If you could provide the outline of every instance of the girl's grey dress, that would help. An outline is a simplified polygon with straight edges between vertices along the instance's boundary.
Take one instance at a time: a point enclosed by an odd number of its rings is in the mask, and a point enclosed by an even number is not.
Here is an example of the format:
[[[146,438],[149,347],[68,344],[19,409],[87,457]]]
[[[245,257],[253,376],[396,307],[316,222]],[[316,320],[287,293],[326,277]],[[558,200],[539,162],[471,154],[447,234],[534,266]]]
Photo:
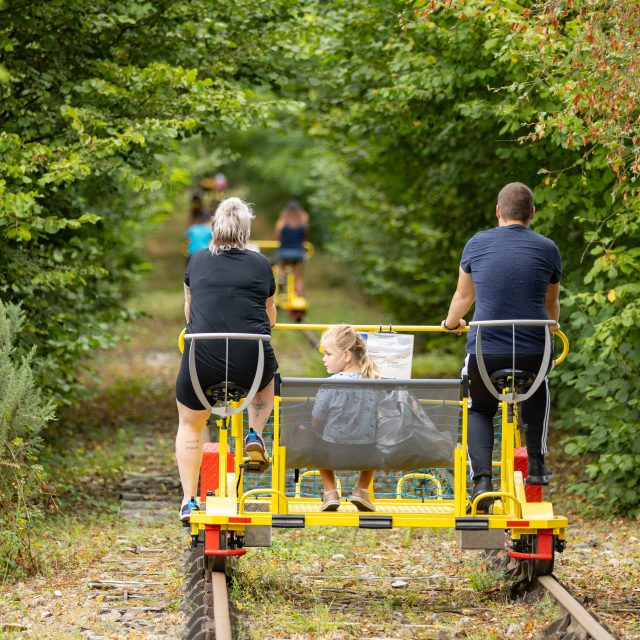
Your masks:
[[[341,385],[337,384],[319,388],[316,396],[312,416],[317,427],[324,425],[322,437],[326,442],[345,444],[374,444],[376,436],[376,409],[379,398],[379,392],[360,386]],[[330,376],[329,380],[346,380],[363,378],[360,373],[348,373],[342,372]]]

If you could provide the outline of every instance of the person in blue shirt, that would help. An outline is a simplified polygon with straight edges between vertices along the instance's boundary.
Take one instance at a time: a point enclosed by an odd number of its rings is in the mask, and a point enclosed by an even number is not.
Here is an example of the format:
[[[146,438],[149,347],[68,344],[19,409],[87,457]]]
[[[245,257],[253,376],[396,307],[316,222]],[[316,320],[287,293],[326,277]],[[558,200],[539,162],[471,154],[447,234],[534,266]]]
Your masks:
[[[190,224],[185,234],[187,241],[187,264],[193,254],[200,249],[207,248],[211,241],[212,236],[211,221],[211,216],[209,212],[203,208],[202,199],[197,195],[193,195],[191,203],[190,220]]]
[[[309,231],[309,216],[297,200],[290,200],[281,212],[275,226],[276,239],[281,243],[274,260],[278,266],[278,280],[281,286],[284,282],[286,265],[292,265],[295,282],[295,294],[304,298],[303,268],[305,257],[304,243],[307,239]]]
[[[463,317],[475,302],[473,320],[528,319],[548,319],[557,321],[551,331],[559,330],[559,290],[562,267],[560,254],[555,242],[529,229],[535,210],[532,190],[522,183],[514,182],[507,185],[499,192],[496,209],[498,227],[475,234],[467,243],[462,253],[457,286],[446,319],[440,324],[452,333],[467,325]],[[492,491],[493,420],[498,408],[498,400],[488,391],[479,374],[475,352],[476,329],[472,328],[468,334],[465,363],[462,372],[468,374],[470,386],[468,452],[474,486],[472,499],[481,493]],[[552,475],[545,461],[549,412],[549,396],[547,379],[532,396],[521,404],[522,422],[527,425],[526,440],[528,455],[528,483],[546,485]],[[512,327],[492,327],[482,331],[482,350],[488,372],[512,367],[513,349]],[[533,371],[539,370],[544,350],[544,327],[523,327],[516,330],[516,368]],[[477,506],[482,510],[488,509],[494,499],[486,498]]]

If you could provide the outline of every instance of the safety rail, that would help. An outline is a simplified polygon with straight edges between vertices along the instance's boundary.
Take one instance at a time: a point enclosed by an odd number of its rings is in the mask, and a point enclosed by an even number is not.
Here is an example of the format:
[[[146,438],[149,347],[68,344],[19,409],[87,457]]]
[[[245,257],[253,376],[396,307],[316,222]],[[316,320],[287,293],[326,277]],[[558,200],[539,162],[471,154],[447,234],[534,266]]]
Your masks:
[[[295,483],[294,498],[302,498],[301,494],[302,482],[305,477],[320,477],[320,474],[318,470],[308,470],[300,473],[298,481]],[[338,476],[336,479],[336,488],[339,496],[342,497],[342,485],[341,481]]]
[[[402,489],[406,480],[413,479],[426,479],[431,480],[436,487],[436,499],[441,500],[443,495],[442,484],[439,479],[431,474],[423,473],[410,473],[402,476],[396,486],[396,499],[402,499],[403,497]]]

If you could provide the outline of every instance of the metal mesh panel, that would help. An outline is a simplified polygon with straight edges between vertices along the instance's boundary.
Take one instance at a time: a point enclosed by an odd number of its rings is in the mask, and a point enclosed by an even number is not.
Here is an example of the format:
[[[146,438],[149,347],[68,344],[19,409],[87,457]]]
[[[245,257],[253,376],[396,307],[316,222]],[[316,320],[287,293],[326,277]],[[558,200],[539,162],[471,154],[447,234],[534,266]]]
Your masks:
[[[339,470],[394,469],[409,471],[425,467],[446,468],[452,466],[453,450],[458,439],[460,386],[458,380],[389,380],[339,379],[284,379],[282,385],[281,418],[280,422],[281,442],[287,449],[287,467],[323,468]]]
[[[349,381],[352,388],[368,388],[380,392],[408,389],[437,427],[453,434],[455,442],[459,442],[461,434],[461,410],[458,404],[460,396],[460,385],[458,380],[421,380],[401,381],[356,380]],[[378,498],[397,498],[414,499],[418,502],[453,498],[453,464],[438,467],[422,466],[410,470],[384,469],[376,472],[373,482],[374,495]],[[281,434],[281,444],[286,444],[290,431],[311,418],[315,397],[321,386],[326,386],[329,380],[324,379],[283,379],[280,422]],[[320,498],[322,485],[319,476],[310,474],[303,477],[296,484],[294,468],[287,468],[285,480],[285,494],[293,497],[298,490],[300,497]],[[257,488],[266,488],[271,486],[271,466],[265,474],[243,474],[243,491]],[[342,495],[347,496],[357,482],[358,470],[338,470],[336,474],[340,481]],[[273,446],[273,418],[269,418],[263,433],[268,450],[271,454]],[[299,473],[312,472],[320,467],[328,468],[327,460],[321,459],[319,464],[299,467]],[[244,436],[248,433],[248,421],[244,415]],[[231,440],[231,449],[242,444]],[[253,507],[248,500],[246,509],[252,511]],[[259,505],[262,510],[267,505]]]

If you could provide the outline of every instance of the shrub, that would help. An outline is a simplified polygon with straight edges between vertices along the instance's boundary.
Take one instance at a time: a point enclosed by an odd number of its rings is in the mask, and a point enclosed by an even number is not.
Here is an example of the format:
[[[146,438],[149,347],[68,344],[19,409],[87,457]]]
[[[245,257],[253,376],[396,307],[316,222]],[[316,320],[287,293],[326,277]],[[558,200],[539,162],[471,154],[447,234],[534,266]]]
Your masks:
[[[15,341],[20,334],[24,321],[24,312],[16,305],[5,305],[0,299],[0,559],[0,568],[5,575],[18,569],[31,567],[34,561],[31,551],[28,524],[40,515],[37,507],[32,506],[33,498],[38,492],[41,469],[37,464],[37,455],[41,445],[40,433],[53,417],[53,403],[43,398],[40,389],[35,385],[33,369],[35,350],[21,355]]]

